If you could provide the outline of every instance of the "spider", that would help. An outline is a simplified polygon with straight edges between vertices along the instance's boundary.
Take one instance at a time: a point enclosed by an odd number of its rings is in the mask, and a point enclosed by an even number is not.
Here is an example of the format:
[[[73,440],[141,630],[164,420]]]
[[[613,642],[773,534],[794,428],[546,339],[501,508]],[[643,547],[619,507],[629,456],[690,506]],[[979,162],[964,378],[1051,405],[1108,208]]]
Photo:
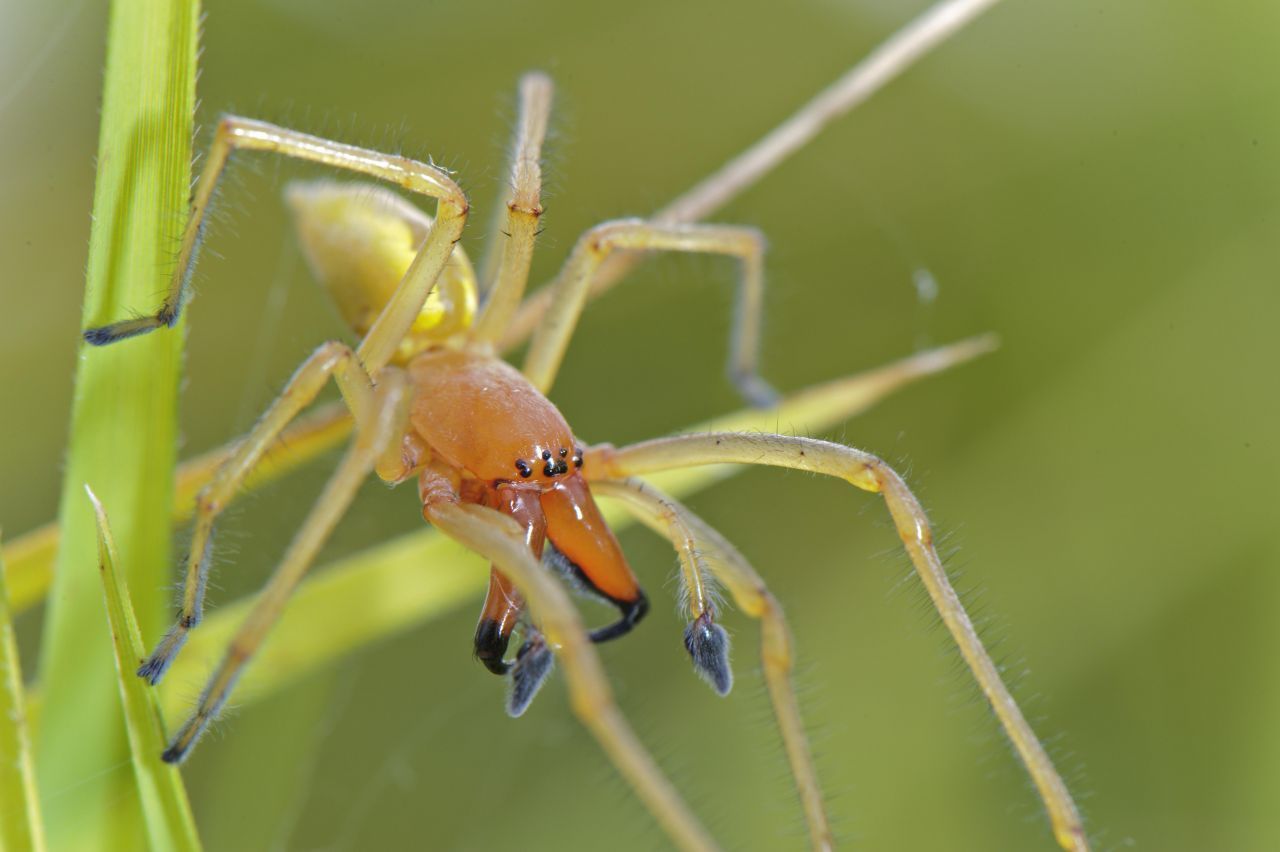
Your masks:
[[[434,217],[381,186],[317,181],[291,184],[286,193],[305,257],[361,343],[325,342],[305,362],[199,495],[180,613],[137,674],[157,684],[201,620],[215,521],[265,453],[332,378],[355,422],[355,438],[163,758],[182,762],[217,715],[367,474],[393,485],[416,478],[425,521],[492,562],[489,586],[474,637],[475,657],[508,682],[507,711],[522,715],[558,660],[565,671],[572,707],[678,847],[712,850],[714,842],[668,782],[619,712],[593,645],[624,636],[644,618],[649,602],[595,502],[595,494],[617,498],[642,521],[668,538],[679,555],[688,623],[683,640],[695,670],[721,696],[732,689],[728,636],[718,622],[715,584],[722,583],[740,610],[761,621],[763,671],[815,849],[833,848],[834,841],[791,682],[792,640],[781,608],[761,578],[731,544],[685,507],[638,477],[659,470],[724,463],[778,466],[830,475],[883,497],[905,547],[943,620],[1033,779],[1063,849],[1087,849],[1082,824],[1070,794],[1000,678],[943,570],[924,511],[899,474],[873,454],[826,441],[780,435],[719,432],[673,436],[622,447],[584,444],[547,397],[590,291],[606,287],[639,252],[707,252],[734,258],[741,269],[728,373],[748,401],[767,407],[776,397],[756,368],[763,285],[763,237],[751,227],[691,224],[689,212],[604,222],[583,234],[545,295],[522,302],[542,210],[540,153],[552,102],[552,81],[537,72],[524,76],[501,239],[478,274],[458,243],[471,208],[449,172],[434,165],[336,142],[233,114],[220,118],[203,172],[197,182],[170,292],[156,313],[84,331],[86,341],[101,346],[175,324],[185,305],[205,219],[220,176],[235,151],[267,151],[372,177],[436,200]],[[587,632],[561,581],[616,606],[618,619]],[[499,358],[498,351],[532,327],[532,340],[521,371]]]

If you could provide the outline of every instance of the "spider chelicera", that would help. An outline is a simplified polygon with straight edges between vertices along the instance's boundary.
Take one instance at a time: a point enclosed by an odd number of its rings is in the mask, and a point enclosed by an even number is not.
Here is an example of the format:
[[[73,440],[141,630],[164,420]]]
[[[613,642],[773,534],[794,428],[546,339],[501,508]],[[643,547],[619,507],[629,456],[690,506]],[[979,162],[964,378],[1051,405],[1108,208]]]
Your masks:
[[[434,165],[347,145],[239,116],[223,116],[197,184],[169,295],[156,313],[85,331],[85,340],[99,346],[174,324],[183,309],[208,207],[233,151],[268,151],[370,176],[437,201],[434,218],[381,186],[318,181],[291,185],[287,191],[304,254],[361,343],[325,342],[299,367],[282,392],[199,494],[180,614],[137,673],[156,684],[201,620],[214,522],[267,451],[332,378],[356,423],[356,436],[164,758],[182,762],[216,715],[370,470],[392,485],[416,477],[425,520],[492,562],[490,584],[475,636],[475,654],[489,670],[509,679],[508,712],[517,717],[528,707],[558,657],[566,673],[573,708],[674,841],[686,849],[712,849],[714,843],[645,750],[617,709],[593,645],[630,632],[647,611],[647,600],[592,494],[614,497],[670,540],[678,553],[689,621],[683,640],[696,671],[721,695],[732,687],[727,634],[718,623],[714,583],[722,583],[741,610],[761,621],[763,670],[815,849],[835,845],[790,679],[793,649],[782,611],[760,577],[731,544],[682,505],[636,477],[664,469],[727,463],[781,466],[834,476],[884,498],[901,540],[946,625],[1037,787],[1063,849],[1087,849],[1080,817],[1065,785],[1006,688],[944,573],[924,511],[901,477],[875,455],[808,437],[720,432],[669,437],[623,447],[583,444],[547,397],[591,288],[606,286],[639,252],[670,251],[721,254],[738,260],[741,278],[728,372],[749,402],[769,406],[775,395],[757,373],[764,240],[750,227],[691,224],[686,210],[603,223],[582,235],[553,285],[521,306],[540,218],[540,153],[553,95],[550,79],[536,72],[523,77],[503,236],[478,276],[458,244],[470,207],[448,172]],[[587,632],[560,579],[617,607],[617,621]],[[504,344],[532,328],[532,341],[522,371],[497,357]],[[957,349],[942,365],[966,358]]]

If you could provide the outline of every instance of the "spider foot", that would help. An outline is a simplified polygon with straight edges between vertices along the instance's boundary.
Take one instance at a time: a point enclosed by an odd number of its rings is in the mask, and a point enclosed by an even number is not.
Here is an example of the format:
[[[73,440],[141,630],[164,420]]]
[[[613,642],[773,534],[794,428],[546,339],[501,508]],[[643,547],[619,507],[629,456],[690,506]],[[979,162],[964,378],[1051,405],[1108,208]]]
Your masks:
[[[731,691],[733,678],[729,660],[729,637],[724,628],[713,622],[711,612],[703,613],[686,628],[684,639],[696,672],[722,697]]]
[[[507,713],[513,717],[519,717],[524,713],[553,668],[554,656],[542,635],[535,633],[519,650],[516,661],[511,669],[511,688],[507,704]]]
[[[88,343],[95,346],[104,346],[118,341],[147,333],[164,326],[172,327],[177,317],[176,313],[163,312],[155,316],[140,317],[121,321],[107,325],[87,329],[82,332],[83,339]]]
[[[176,624],[167,632],[150,657],[143,661],[135,673],[153,685],[158,684],[163,677],[172,662],[185,643],[189,629],[181,624]]]

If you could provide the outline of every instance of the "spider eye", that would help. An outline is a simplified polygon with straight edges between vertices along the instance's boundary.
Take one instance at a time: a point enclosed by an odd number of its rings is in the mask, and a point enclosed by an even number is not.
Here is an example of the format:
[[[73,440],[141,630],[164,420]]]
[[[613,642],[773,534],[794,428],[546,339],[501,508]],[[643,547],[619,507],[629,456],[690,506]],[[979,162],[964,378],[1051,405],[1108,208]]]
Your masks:
[[[549,461],[552,456],[551,452],[548,450],[544,450],[541,455],[542,459],[545,461]]]
[[[532,473],[532,469],[528,463],[522,459],[518,459],[515,463],[515,466],[522,478],[528,478]]]

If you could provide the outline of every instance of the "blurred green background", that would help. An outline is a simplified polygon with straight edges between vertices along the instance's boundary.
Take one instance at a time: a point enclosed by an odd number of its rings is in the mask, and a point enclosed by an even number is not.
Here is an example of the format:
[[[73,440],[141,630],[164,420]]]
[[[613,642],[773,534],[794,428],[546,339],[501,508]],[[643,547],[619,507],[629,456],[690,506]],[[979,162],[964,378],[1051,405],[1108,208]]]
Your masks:
[[[714,217],[763,227],[771,241],[764,375],[788,391],[982,331],[1001,334],[999,353],[913,388],[832,434],[902,465],[946,538],[950,566],[1082,806],[1098,848],[1267,850],[1280,847],[1280,717],[1276,474],[1280,471],[1277,317],[1280,7],[1264,2],[1037,3],[1009,0]],[[871,2],[589,4],[276,0],[206,5],[200,121],[228,109],[455,167],[477,210],[465,244],[478,257],[499,183],[519,72],[543,67],[559,85],[537,280],[549,277],[583,229],[604,218],[650,212],[759,136],[927,4]],[[656,849],[667,843],[570,714],[558,683],[517,723],[504,717],[500,684],[469,658],[474,607],[391,640],[225,721],[189,762],[186,776],[209,849]],[[866,849],[1050,849],[1053,843],[1029,786],[926,603],[876,499],[812,476],[765,471],[746,474],[690,500],[770,577],[797,633],[803,705],[832,809],[848,846]],[[8,423],[0,450],[0,521],[11,536],[54,516],[76,355],[106,18],[100,3],[7,3],[0,10],[0,256],[5,259],[0,371]],[[227,187],[197,280],[181,419],[186,457],[241,433],[315,343],[342,333],[292,247],[278,189],[305,167],[243,157]],[[720,701],[690,672],[675,607],[659,603],[635,636],[602,649],[626,713],[728,849],[802,848],[803,828],[756,664],[756,627],[735,612],[737,689]],[[583,437],[619,443],[674,431],[740,404],[723,377],[732,267],[697,257],[651,263],[588,313],[553,396]],[[241,504],[223,530],[213,604],[242,596],[261,584],[327,472],[323,463]],[[370,486],[326,553],[345,554],[420,525],[413,493]],[[622,541],[654,599],[673,590],[674,558],[664,543],[635,528]],[[28,664],[35,663],[40,615],[19,622]],[[937,299],[921,297],[922,277],[937,281]]]

